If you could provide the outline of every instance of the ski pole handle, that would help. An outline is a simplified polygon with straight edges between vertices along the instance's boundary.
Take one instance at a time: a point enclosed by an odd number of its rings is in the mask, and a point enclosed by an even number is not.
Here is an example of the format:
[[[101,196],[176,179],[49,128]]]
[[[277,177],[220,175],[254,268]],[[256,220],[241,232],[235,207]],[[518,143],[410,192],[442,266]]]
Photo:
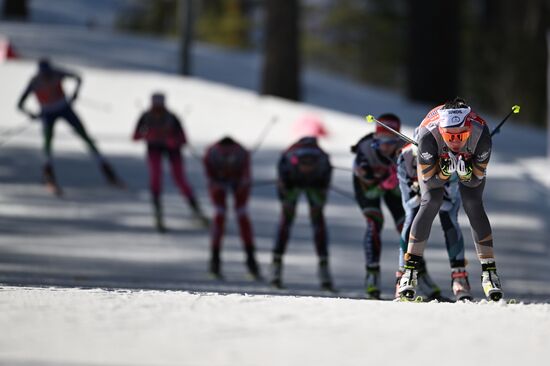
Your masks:
[[[519,114],[520,112],[520,105],[514,105],[511,110],[497,126],[491,133],[491,137],[495,135],[500,132],[500,129],[502,126],[509,118],[512,114]]]
[[[394,134],[403,140],[416,146],[418,146],[418,143],[414,140],[407,136],[395,130],[384,123],[378,120],[373,116],[368,114],[365,118],[369,124],[374,122],[380,125]]]

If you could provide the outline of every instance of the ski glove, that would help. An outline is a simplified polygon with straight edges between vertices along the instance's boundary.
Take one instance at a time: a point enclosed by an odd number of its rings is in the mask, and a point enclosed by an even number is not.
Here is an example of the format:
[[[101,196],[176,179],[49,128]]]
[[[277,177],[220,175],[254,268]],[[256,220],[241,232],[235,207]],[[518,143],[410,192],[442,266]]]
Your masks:
[[[413,180],[415,181],[410,182],[409,187],[410,191],[409,196],[410,194],[410,197],[418,195],[420,195],[420,188],[419,184],[417,180]]]
[[[472,176],[473,170],[473,166],[471,161],[465,161],[462,156],[459,156],[457,163],[456,170],[458,176],[461,181],[470,181]]]
[[[439,162],[440,168],[441,174],[447,177],[451,176],[457,169],[457,160],[455,156],[451,153],[449,153],[449,157],[447,158],[440,158]]]

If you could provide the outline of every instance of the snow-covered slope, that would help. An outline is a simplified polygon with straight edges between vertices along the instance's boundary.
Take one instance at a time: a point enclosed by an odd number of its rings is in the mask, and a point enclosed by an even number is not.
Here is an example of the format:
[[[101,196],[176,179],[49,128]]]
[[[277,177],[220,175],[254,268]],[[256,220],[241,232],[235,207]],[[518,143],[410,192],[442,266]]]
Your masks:
[[[0,326],[11,331],[2,333],[0,348],[0,365],[225,365],[385,365],[543,365],[547,356],[547,345],[550,334],[550,305],[456,304],[412,304],[342,299],[232,295],[164,291],[112,291],[94,290],[2,288],[0,292]]]

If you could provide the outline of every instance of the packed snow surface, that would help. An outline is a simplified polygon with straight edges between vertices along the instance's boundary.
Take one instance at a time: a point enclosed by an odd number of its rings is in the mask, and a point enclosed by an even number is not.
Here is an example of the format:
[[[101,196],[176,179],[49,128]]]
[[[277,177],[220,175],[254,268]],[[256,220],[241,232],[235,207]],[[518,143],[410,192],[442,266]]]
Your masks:
[[[543,365],[547,355],[548,339],[550,335],[550,305],[510,305],[484,302],[477,304],[402,303],[331,298],[199,293],[168,291],[112,291],[98,290],[5,287],[0,289],[0,325],[3,330],[0,346],[0,363],[7,365],[358,365],[400,365],[485,365]]]

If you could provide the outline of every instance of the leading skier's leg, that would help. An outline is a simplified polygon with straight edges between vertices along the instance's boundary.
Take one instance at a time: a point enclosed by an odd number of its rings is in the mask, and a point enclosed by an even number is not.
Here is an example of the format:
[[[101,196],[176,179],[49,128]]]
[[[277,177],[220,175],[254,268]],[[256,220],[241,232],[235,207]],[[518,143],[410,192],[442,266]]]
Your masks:
[[[485,180],[482,180],[478,186],[474,187],[470,187],[460,184],[460,193],[462,198],[464,209],[468,217],[472,229],[472,233],[478,257],[482,265],[482,284],[486,297],[493,300],[499,300],[503,294],[499,277],[496,271],[496,265],[494,257],[492,232],[490,224],[483,205],[482,197],[485,184]]]

